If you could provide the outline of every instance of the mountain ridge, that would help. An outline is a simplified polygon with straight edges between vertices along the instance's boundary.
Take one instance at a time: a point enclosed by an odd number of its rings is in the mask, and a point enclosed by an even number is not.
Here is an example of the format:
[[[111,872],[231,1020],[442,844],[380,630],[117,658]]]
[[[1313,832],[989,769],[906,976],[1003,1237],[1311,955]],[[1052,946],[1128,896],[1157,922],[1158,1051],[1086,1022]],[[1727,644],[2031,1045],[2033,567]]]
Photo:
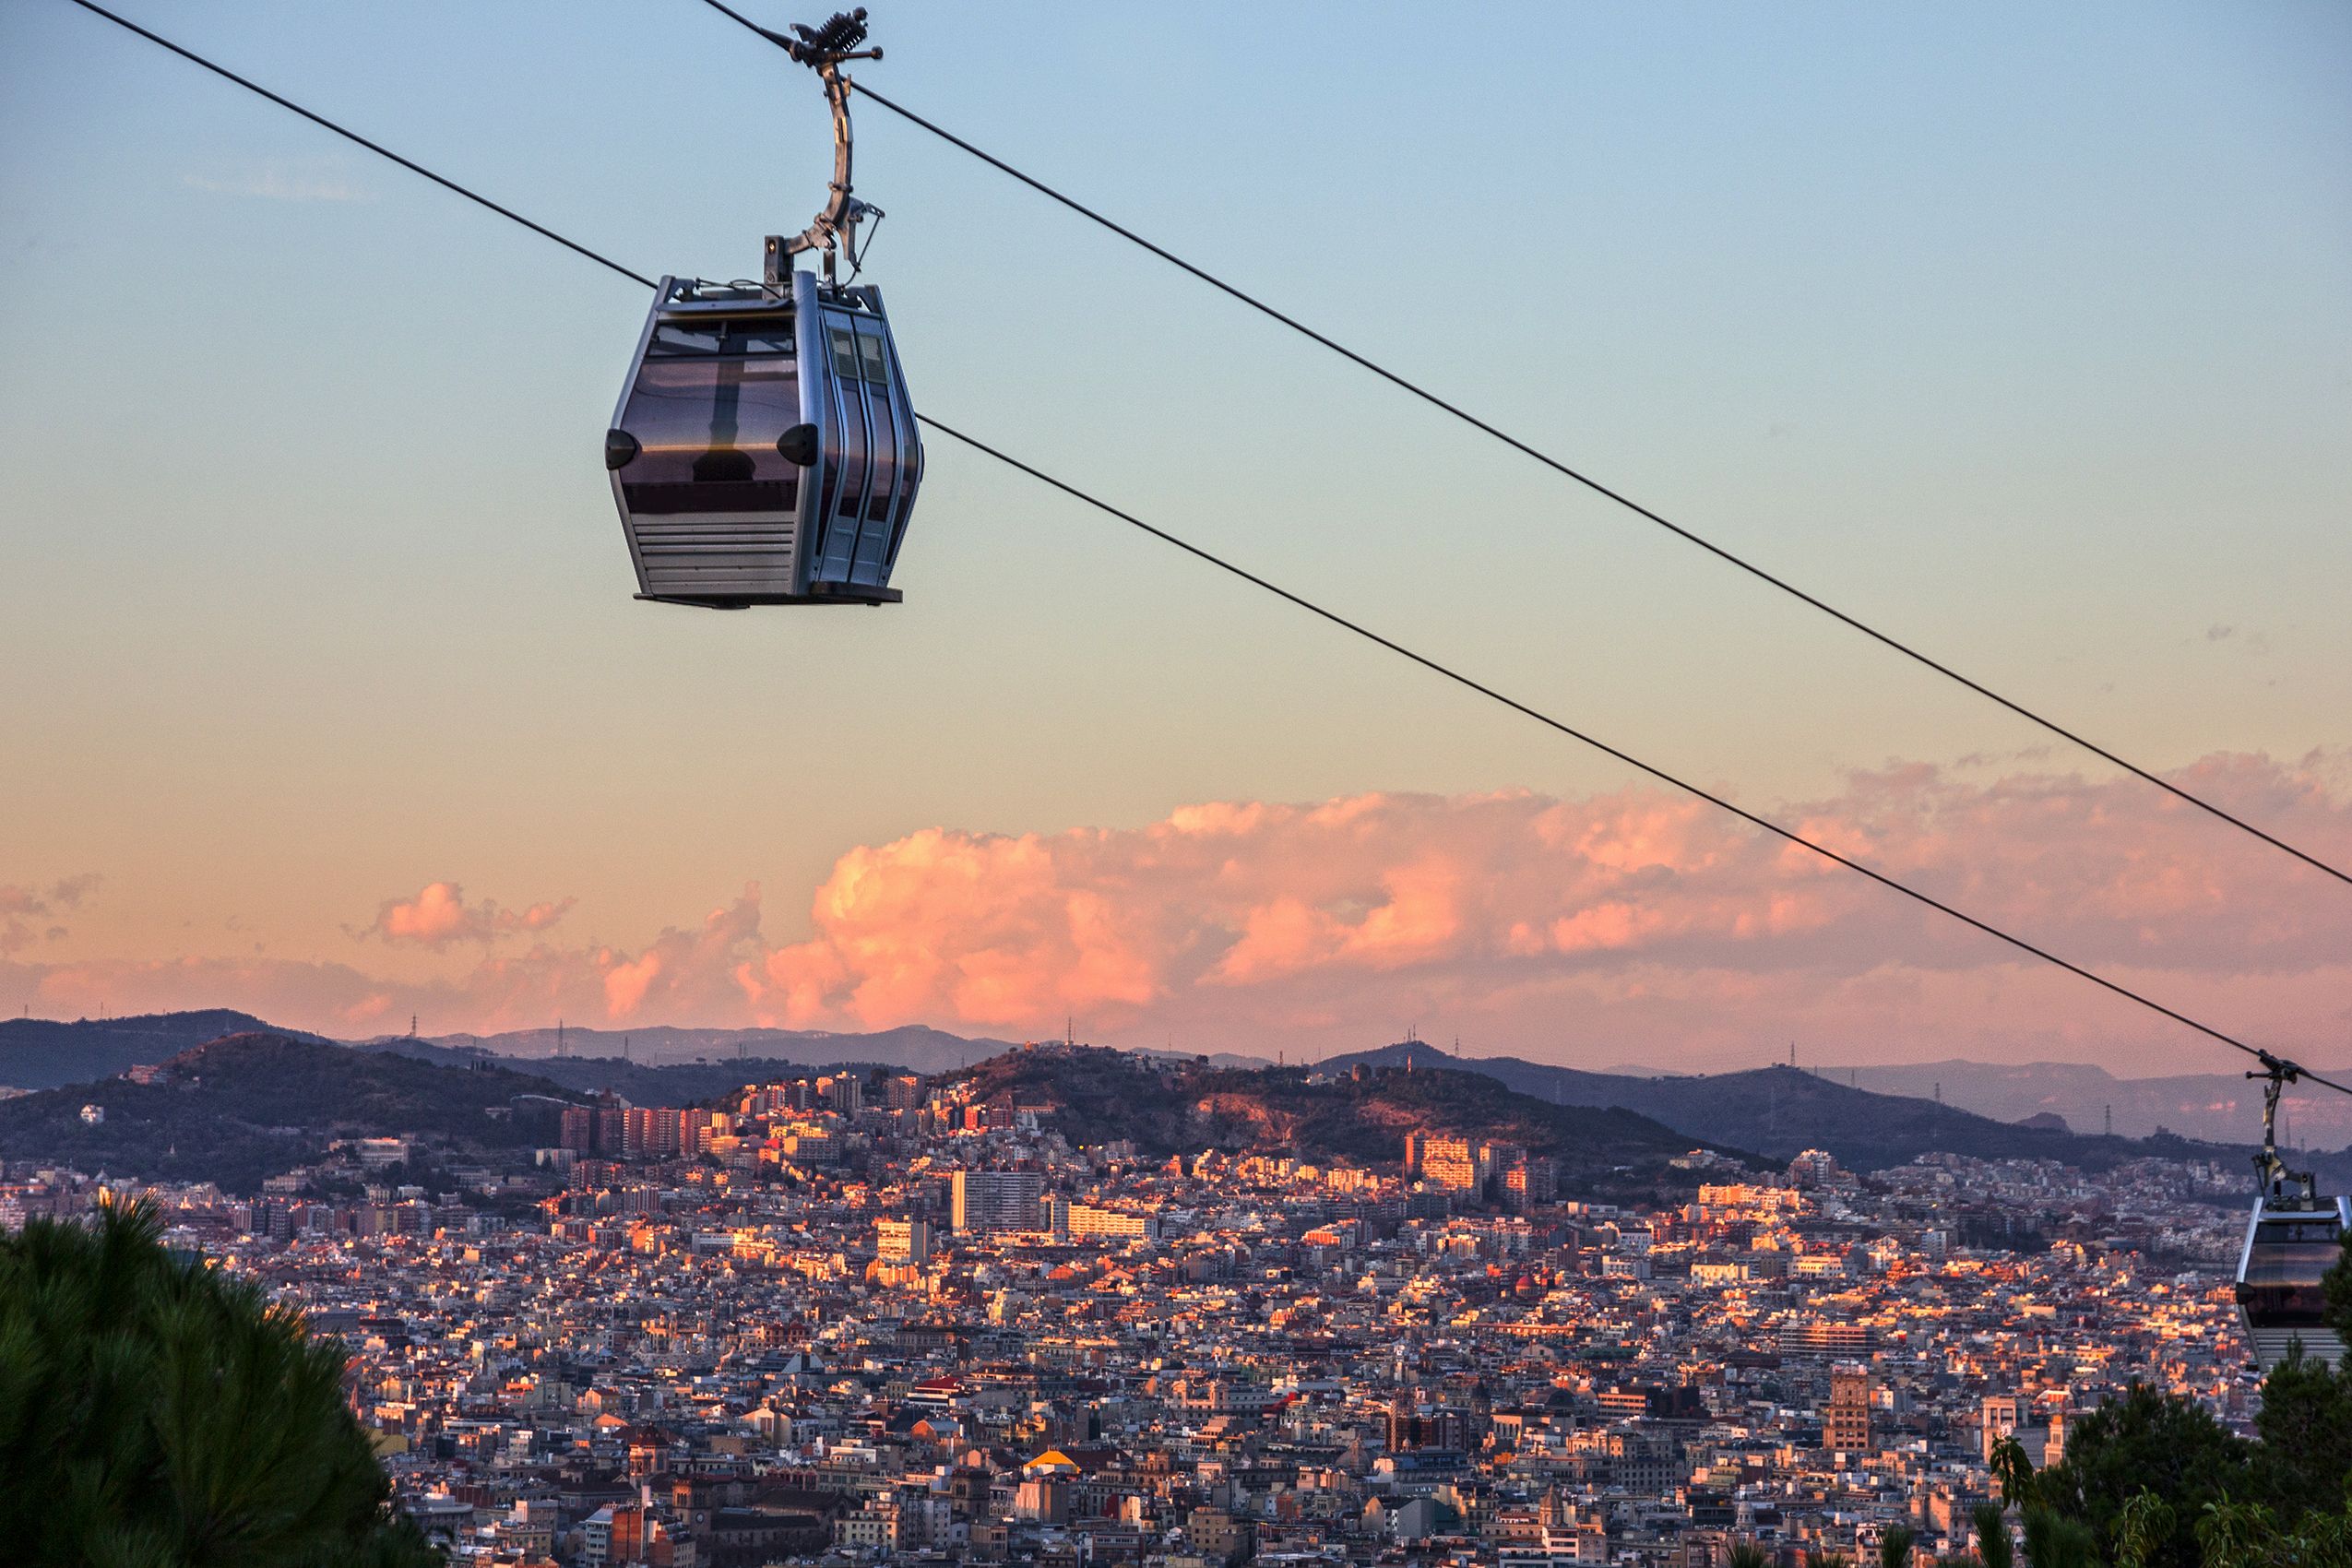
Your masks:
[[[1461,1058],[1421,1041],[1408,1041],[1325,1059],[1324,1070],[1418,1064],[1481,1075],[1513,1090],[1562,1105],[1616,1106],[1642,1114],[1688,1135],[1735,1126],[1743,1146],[1782,1161],[1809,1147],[1822,1148],[1852,1169],[1869,1170],[1908,1162],[1923,1153],[1948,1152],[1987,1158],[2045,1158],[2096,1170],[2144,1155],[2240,1162],[2251,1148],[2171,1135],[2136,1140],[1996,1120],[1937,1101],[1859,1088],[1784,1064],[1730,1074],[1651,1076],[1595,1073],[1505,1056]],[[2332,1170],[2341,1159],[2319,1161]]]

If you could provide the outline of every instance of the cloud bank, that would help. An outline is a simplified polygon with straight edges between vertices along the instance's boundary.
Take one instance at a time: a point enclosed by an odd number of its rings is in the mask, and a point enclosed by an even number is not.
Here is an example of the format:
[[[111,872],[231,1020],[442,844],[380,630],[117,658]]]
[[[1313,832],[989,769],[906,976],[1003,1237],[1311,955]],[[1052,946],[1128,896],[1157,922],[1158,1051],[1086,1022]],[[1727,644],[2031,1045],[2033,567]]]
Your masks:
[[[1690,801],[1640,787],[1574,802],[1521,791],[1459,797],[1372,793],[1313,803],[1222,802],[1187,806],[1147,826],[1006,837],[933,827],[845,852],[810,899],[802,936],[778,941],[757,885],[636,949],[557,945],[547,933],[568,902],[507,911],[442,882],[382,906],[367,935],[438,951],[479,943],[479,962],[430,985],[388,985],[349,965],[213,961],[17,968],[52,1011],[228,1004],[308,1027],[349,1031],[418,1011],[443,1032],[584,1021],[873,1028],[915,1022],[1001,1034],[1058,1034],[1069,1016],[1098,1040],[1304,1055],[1377,1043],[1418,1024],[1427,1037],[1572,1061],[1700,1064],[1761,1058],[1799,1039],[1814,1058],[2099,1056],[2130,1069],[2211,1065],[2217,1048],[1800,849]],[[1781,820],[1849,855],[2221,1027],[2322,1061],[2352,1056],[2352,895],[2137,782],[2027,771],[1995,777],[1920,765],[1855,775],[1835,796],[1780,807]],[[2352,861],[2352,758],[2216,755],[2178,774],[2180,781],[2328,858]]]

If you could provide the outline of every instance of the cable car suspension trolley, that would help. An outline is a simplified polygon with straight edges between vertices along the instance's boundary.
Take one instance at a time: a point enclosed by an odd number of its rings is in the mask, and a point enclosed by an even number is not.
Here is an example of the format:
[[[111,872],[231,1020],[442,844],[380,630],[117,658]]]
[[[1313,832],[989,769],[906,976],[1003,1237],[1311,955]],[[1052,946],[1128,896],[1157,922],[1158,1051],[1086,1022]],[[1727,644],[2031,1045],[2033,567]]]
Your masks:
[[[882,58],[881,49],[866,49],[863,8],[769,38],[820,76],[831,112],[836,156],[828,202],[800,235],[766,237],[761,281],[661,278],[605,445],[605,458],[642,600],[728,610],[752,606],[899,602],[889,580],[921,480],[922,449],[879,289],[855,282],[862,259],[856,231],[882,212],[853,196],[847,61]],[[817,252],[823,275],[797,267],[802,253]],[[849,276],[836,278],[843,255]]]

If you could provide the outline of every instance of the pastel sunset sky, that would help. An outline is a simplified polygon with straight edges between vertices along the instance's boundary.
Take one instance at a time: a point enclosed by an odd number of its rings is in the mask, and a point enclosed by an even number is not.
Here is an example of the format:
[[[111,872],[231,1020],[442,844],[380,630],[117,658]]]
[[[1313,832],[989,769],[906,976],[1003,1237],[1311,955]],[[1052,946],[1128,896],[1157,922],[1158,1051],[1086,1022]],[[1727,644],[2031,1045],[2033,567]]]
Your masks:
[[[1745,1065],[1800,1043],[1812,1060],[2070,1057],[2132,1073],[2228,1067],[2215,1048],[1776,843],[938,441],[890,610],[716,614],[637,604],[597,451],[647,303],[640,291],[62,3],[0,7],[0,1006],[57,1016],[229,1004],[335,1034],[659,1023],[953,1029],[1302,1055],[1423,1036],[1577,1064]],[[2334,6],[1483,6],[1471,23],[1419,6],[990,7],[878,6],[874,85],[1738,551],[2339,864],[2352,859],[2352,14]],[[869,109],[859,114],[859,190],[890,212],[872,253],[920,406],[1611,741],[2214,1023],[2317,1063],[2352,1062],[2352,893],[1793,605]],[[644,271],[738,276],[817,205],[830,151],[815,87],[698,4],[125,4],[128,14]]]

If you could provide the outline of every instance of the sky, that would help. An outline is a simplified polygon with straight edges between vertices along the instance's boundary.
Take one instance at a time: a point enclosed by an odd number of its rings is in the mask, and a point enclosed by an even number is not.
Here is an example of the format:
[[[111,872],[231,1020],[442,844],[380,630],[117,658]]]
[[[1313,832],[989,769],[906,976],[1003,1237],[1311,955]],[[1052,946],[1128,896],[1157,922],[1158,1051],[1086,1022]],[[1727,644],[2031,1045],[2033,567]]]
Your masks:
[[[597,452],[647,305],[643,291],[59,0],[0,6],[0,1007],[63,1016],[221,1004],[342,1035],[589,1024],[895,1025],[1300,1055],[1422,1037],[1584,1065],[1728,1066],[1766,1060],[2070,1059],[2138,1073],[2227,1066],[2211,1043],[1909,909],[941,440],[885,610],[719,614],[638,604]],[[877,5],[878,89],[1812,591],[2341,863],[2352,849],[2352,15],[2332,5],[1745,8],[1664,6],[1079,7]],[[1753,809],[1776,813],[2215,1025],[2318,1062],[2352,1060],[2352,894],[1785,599],[1273,326],[870,105],[858,113],[858,191],[887,211],[871,255],[919,407]],[[642,271],[739,276],[818,206],[831,152],[814,81],[693,0],[625,4],[123,4],[129,15]]]

